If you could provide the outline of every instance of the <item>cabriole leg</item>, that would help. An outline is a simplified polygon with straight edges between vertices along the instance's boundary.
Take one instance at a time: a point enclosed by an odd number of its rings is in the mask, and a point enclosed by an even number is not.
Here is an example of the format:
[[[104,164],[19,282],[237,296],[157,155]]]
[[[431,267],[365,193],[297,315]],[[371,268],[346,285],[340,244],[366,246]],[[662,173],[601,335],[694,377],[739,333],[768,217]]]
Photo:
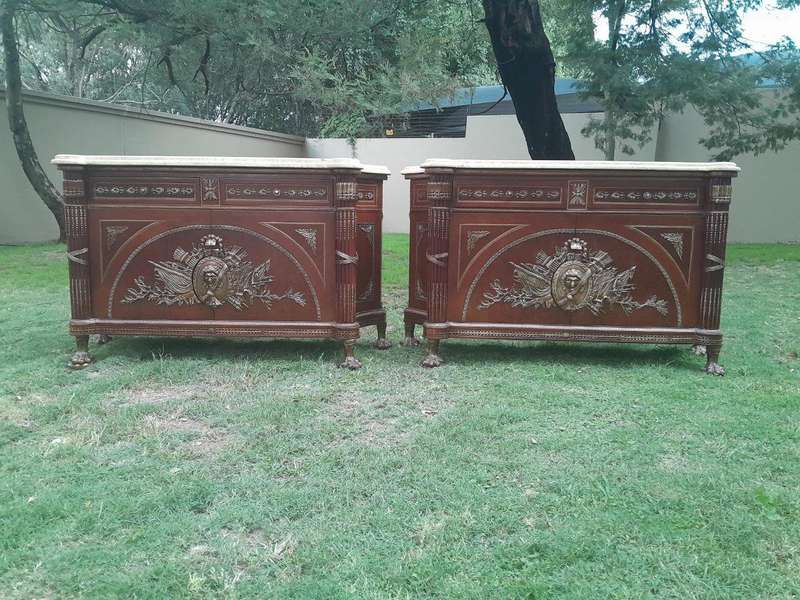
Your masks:
[[[444,362],[439,353],[440,340],[436,339],[428,339],[428,353],[425,359],[422,361],[421,366],[428,368],[433,368],[441,366]]]
[[[346,368],[352,370],[360,369],[363,364],[354,357],[354,348],[356,340],[344,340],[344,347],[345,357],[344,362],[340,364],[340,368]]]
[[[405,323],[405,335],[403,345],[407,347],[415,347],[420,345],[420,341],[415,336],[415,322],[406,320]]]
[[[89,365],[92,361],[92,357],[88,351],[89,341],[89,335],[80,335],[75,336],[76,340],[77,350],[73,355],[68,366],[73,369],[80,369]]]
[[[390,348],[391,344],[386,337],[386,333],[387,325],[385,321],[377,323],[377,333],[378,337],[375,343],[375,347],[380,350],[385,350]]]
[[[725,370],[718,362],[721,349],[721,343],[716,344],[709,344],[707,347],[707,363],[705,369],[706,374],[721,376],[725,374]]]

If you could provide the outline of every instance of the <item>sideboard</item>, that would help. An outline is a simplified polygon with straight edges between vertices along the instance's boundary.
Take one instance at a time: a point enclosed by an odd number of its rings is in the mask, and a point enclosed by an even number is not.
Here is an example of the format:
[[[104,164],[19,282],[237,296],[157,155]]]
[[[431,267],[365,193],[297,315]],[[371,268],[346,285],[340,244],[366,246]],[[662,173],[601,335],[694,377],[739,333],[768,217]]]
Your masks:
[[[405,314],[406,344],[416,344],[415,325],[422,325],[429,349],[422,366],[435,367],[441,365],[440,341],[448,338],[689,344],[706,352],[708,374],[724,374],[718,360],[723,338],[719,327],[731,182],[740,169],[734,163],[692,163],[572,161],[494,161],[432,159],[402,172],[410,182],[410,235],[409,296]]]
[[[346,360],[340,365],[354,370],[362,365],[352,353],[361,326],[377,325],[379,349],[387,348],[385,312],[381,303],[381,251],[382,183],[390,172],[383,167],[366,166],[354,159],[308,159],[58,155],[52,161],[63,173],[72,317],[69,330],[78,343],[70,364],[77,369],[90,364],[89,335],[100,334],[102,342],[118,335],[153,336],[335,338],[343,341]]]

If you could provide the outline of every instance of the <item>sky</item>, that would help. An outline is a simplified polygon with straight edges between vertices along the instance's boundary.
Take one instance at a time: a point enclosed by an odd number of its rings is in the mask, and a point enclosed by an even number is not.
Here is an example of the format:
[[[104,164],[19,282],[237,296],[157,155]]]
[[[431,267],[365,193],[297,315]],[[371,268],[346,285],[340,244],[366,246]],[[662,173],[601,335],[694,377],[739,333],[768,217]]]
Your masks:
[[[747,13],[743,19],[743,33],[750,40],[767,45],[780,39],[785,35],[800,44],[800,9],[789,10],[763,9]]]
[[[748,11],[743,18],[743,34],[752,44],[755,49],[762,49],[766,46],[777,41],[786,35],[800,45],[800,8],[792,10],[776,10],[773,2],[767,2],[764,7],[757,11]],[[597,15],[596,20],[596,39],[608,39],[608,25],[606,20]]]

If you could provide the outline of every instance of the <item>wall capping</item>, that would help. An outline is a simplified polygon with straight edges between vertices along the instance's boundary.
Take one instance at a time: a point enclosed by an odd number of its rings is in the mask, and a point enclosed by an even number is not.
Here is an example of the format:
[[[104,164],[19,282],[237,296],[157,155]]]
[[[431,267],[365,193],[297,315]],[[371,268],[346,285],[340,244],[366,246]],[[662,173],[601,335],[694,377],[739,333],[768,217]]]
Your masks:
[[[225,133],[303,146],[306,142],[304,137],[236,125],[212,122],[197,118],[156,111],[128,107],[123,105],[59,95],[26,89],[23,93],[24,103],[47,105],[68,109],[109,114],[131,118]],[[0,87],[0,97],[5,104],[5,89]]]

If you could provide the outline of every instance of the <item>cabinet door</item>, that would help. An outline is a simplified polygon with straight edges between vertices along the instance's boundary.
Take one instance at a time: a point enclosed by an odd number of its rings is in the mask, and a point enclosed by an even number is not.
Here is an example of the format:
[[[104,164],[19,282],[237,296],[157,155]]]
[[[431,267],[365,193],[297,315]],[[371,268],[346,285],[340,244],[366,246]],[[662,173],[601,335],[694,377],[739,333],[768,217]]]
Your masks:
[[[335,320],[334,214],[330,211],[280,211],[257,209],[228,208],[212,210],[212,227],[218,249],[208,261],[206,274],[207,282],[201,290],[212,307],[215,319],[227,321],[269,321],[310,322]]]
[[[525,211],[512,213],[496,212],[455,212],[452,217],[449,259],[449,289],[455,292],[448,299],[448,320],[457,321],[508,324],[550,324],[569,325],[571,314],[556,301],[551,290],[553,278],[553,262],[565,252],[566,244],[574,235],[575,215],[567,213]]]
[[[702,217],[698,214],[619,214],[581,214],[576,223],[576,244],[582,245],[584,254],[583,265],[577,265],[575,273],[580,277],[574,281],[581,286],[575,298],[580,298],[580,306],[573,314],[573,325],[597,325],[631,327],[693,327],[697,319],[697,307],[691,290],[700,280],[700,260],[702,237]]]
[[[203,239],[212,233],[208,209],[154,208],[92,206],[89,210],[91,245],[91,261],[94,316],[98,318],[122,320],[210,320],[213,315],[211,308],[199,299],[196,293],[196,266],[203,253]]]

